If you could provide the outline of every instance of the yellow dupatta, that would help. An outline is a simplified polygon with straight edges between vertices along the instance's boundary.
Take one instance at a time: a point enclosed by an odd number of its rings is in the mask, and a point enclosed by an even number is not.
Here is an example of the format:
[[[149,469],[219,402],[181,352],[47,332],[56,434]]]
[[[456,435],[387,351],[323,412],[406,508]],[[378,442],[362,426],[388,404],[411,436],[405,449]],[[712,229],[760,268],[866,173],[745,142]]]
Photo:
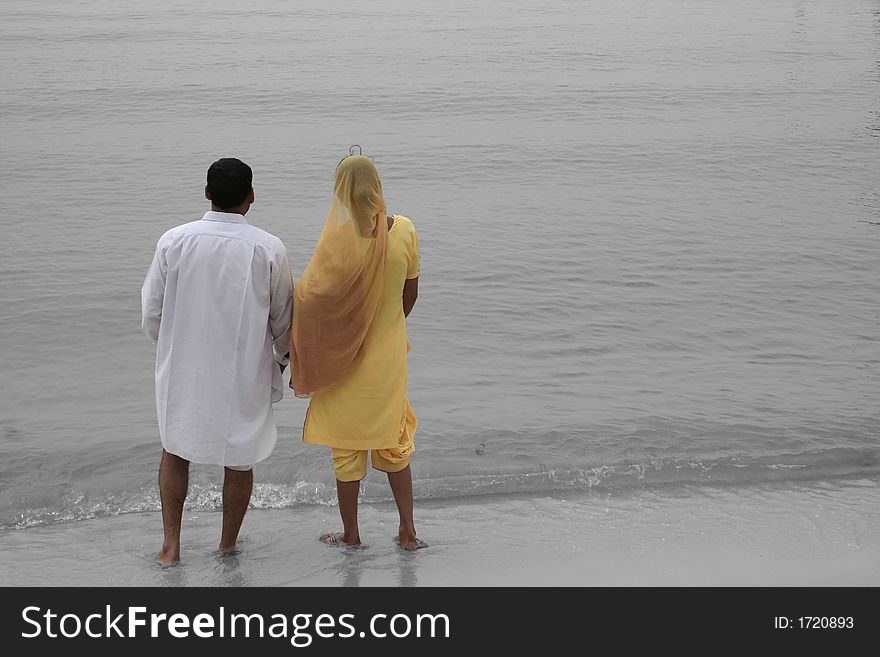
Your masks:
[[[365,338],[377,313],[383,288],[387,245],[386,210],[379,174],[371,160],[361,154],[344,158],[337,168],[333,199],[324,227],[313,256],[295,287],[290,353],[291,363],[291,387],[297,397],[307,397],[341,382],[362,359]]]

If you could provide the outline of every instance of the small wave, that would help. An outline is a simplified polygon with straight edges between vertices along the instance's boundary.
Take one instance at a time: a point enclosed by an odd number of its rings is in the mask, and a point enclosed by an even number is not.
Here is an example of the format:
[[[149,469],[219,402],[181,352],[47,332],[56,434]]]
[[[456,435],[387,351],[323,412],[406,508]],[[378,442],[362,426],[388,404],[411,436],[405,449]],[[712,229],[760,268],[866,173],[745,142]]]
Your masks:
[[[162,510],[158,490],[154,487],[127,495],[109,494],[96,498],[90,498],[82,492],[65,495],[59,508],[44,507],[15,511],[4,514],[12,517],[0,516],[0,528],[22,528],[107,517],[130,513],[155,512]],[[255,484],[250,508],[261,509],[278,509],[294,507],[305,504],[331,505],[336,503],[335,488],[319,482],[298,482],[292,486],[267,483]],[[222,511],[222,485],[195,485],[190,487],[185,507],[188,512]]]
[[[874,449],[831,449],[795,455],[778,455],[756,459],[734,456],[716,459],[672,458],[649,457],[642,460],[580,466],[552,467],[545,465],[513,471],[444,474],[419,478],[413,481],[416,500],[464,500],[488,495],[527,494],[537,495],[568,491],[611,490],[671,484],[721,484],[738,485],[771,482],[870,476],[880,474],[880,454]],[[59,508],[42,507],[8,511],[0,516],[0,529],[32,527],[132,513],[161,511],[158,491],[153,486],[130,494],[109,494],[93,498],[81,492],[66,494]],[[291,484],[255,483],[251,504],[253,509],[282,509],[308,505],[336,505],[336,487],[326,482],[298,481]],[[218,484],[197,484],[191,486],[186,505],[188,512],[222,511],[222,486]],[[390,502],[392,498],[384,482],[374,481],[363,485],[362,501],[368,504]]]

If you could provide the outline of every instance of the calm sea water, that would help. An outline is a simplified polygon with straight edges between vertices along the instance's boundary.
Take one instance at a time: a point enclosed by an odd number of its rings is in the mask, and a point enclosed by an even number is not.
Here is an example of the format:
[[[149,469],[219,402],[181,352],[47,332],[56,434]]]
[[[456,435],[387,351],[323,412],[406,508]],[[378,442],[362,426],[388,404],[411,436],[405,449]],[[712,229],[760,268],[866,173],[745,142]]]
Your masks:
[[[5,0],[0,8],[2,239],[0,302],[0,526],[8,527],[158,508],[155,480],[160,449],[154,409],[152,344],[140,333],[139,289],[160,233],[204,213],[204,170],[218,156],[238,156],[253,165],[257,202],[247,218],[285,240],[296,277],[306,265],[328,209],[335,164],[355,142],[378,163],[390,210],[413,218],[422,243],[421,297],[411,317],[410,397],[421,422],[414,465],[416,495],[422,498],[687,481],[730,482],[877,474],[880,467],[880,4],[871,0],[647,0],[443,2],[176,2]],[[274,455],[257,469],[256,505],[268,508],[335,500],[327,450],[299,444],[306,403],[289,397],[275,407],[281,434]],[[219,505],[218,468],[193,468],[191,504],[207,510]],[[387,485],[374,474],[366,482],[366,499],[387,499]]]

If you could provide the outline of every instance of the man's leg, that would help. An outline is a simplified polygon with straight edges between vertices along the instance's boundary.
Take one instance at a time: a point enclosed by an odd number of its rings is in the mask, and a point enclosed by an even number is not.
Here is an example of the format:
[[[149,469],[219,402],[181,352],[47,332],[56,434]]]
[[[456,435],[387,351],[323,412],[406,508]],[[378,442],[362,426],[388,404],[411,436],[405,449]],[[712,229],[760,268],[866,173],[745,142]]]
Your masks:
[[[223,524],[219,550],[224,553],[230,553],[234,551],[241,526],[251,498],[253,483],[253,469],[241,470],[226,467],[225,471],[223,491]]]
[[[188,481],[189,461],[164,450],[159,470],[159,486],[162,511],[164,534],[164,540],[162,549],[156,556],[157,560],[164,565],[170,565],[179,561],[181,524],[183,509],[188,487]]]

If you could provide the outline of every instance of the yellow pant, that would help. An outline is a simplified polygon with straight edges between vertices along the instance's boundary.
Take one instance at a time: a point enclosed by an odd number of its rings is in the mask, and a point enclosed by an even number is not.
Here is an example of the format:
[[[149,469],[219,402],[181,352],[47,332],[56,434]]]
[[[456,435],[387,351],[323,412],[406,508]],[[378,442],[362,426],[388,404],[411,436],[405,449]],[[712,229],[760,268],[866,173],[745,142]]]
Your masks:
[[[359,481],[365,477],[368,451],[332,448],[332,455],[336,478],[341,482]],[[400,472],[409,465],[410,455],[414,449],[411,443],[408,449],[391,449],[371,450],[371,457],[372,467],[377,470],[388,473]]]

